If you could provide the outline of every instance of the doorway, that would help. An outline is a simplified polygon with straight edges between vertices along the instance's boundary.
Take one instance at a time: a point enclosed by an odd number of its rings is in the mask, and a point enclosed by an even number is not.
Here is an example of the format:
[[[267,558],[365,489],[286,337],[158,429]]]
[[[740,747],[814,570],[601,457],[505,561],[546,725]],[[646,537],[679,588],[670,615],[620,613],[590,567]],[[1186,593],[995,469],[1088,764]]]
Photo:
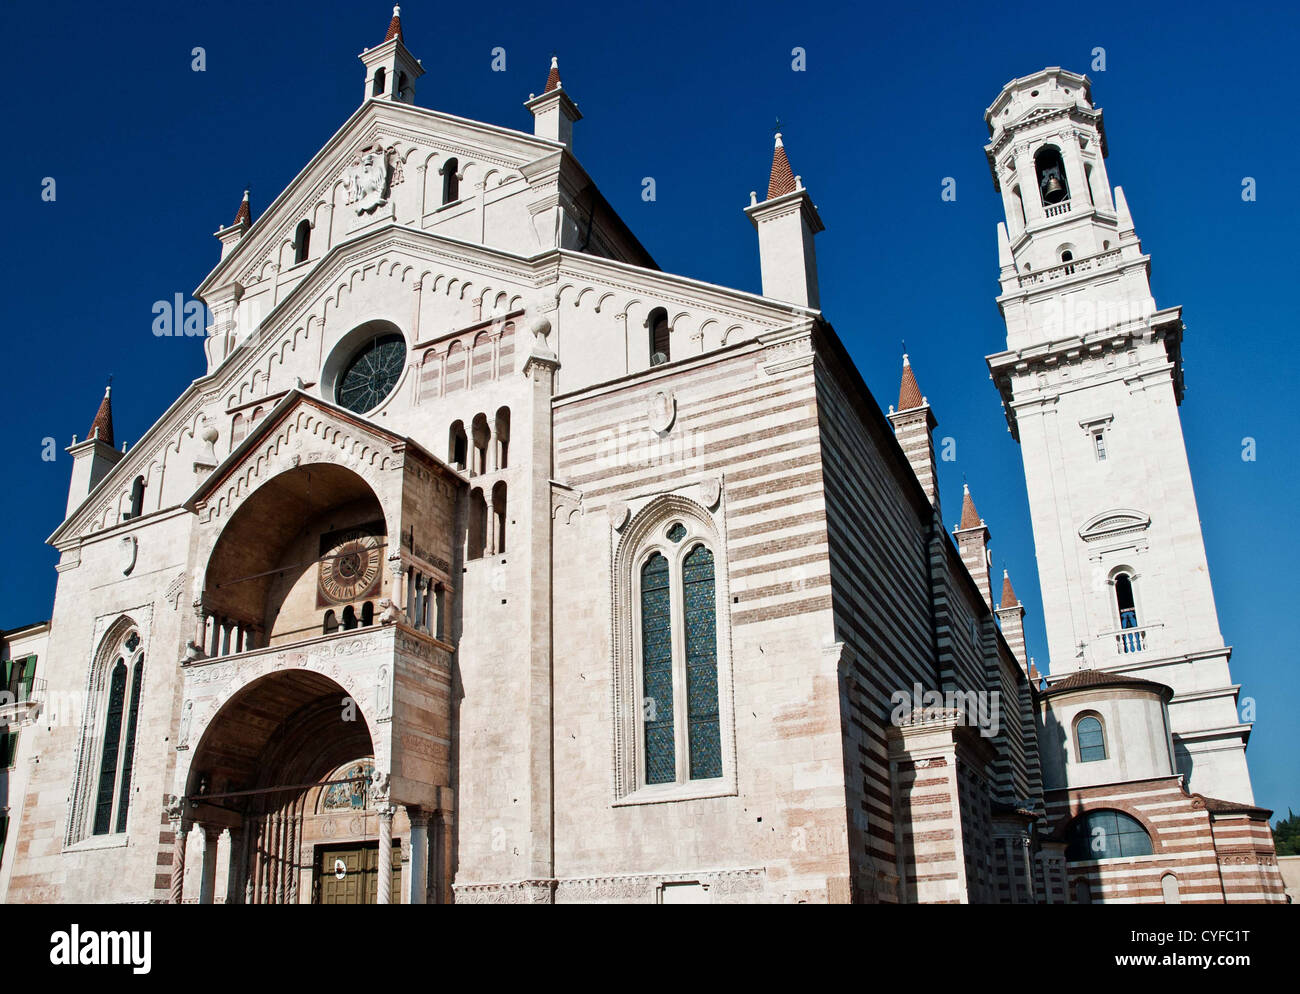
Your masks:
[[[313,903],[325,905],[336,904],[377,904],[379,858],[378,841],[370,843],[317,846],[314,870]],[[392,861],[392,892],[395,904],[401,900],[401,842],[394,839]]]

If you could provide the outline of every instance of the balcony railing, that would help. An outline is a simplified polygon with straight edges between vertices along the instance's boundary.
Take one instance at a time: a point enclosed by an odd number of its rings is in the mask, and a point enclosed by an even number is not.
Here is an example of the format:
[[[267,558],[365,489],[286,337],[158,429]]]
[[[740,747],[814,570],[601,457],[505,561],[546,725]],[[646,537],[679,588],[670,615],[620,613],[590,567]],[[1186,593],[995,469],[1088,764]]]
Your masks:
[[[1071,260],[1062,264],[1035,272],[1024,273],[1018,276],[1018,286],[1022,288],[1044,284],[1081,272],[1093,271],[1121,258],[1121,250],[1111,250],[1080,259]]]
[[[1071,201],[1067,199],[1058,203],[1045,206],[1045,217],[1049,218],[1059,216],[1070,212],[1071,208]]]
[[[1101,639],[1111,642],[1117,655],[1129,655],[1148,651],[1151,647],[1151,637],[1158,624],[1137,627],[1102,633]]]
[[[0,724],[16,721],[21,721],[38,714],[46,699],[47,683],[44,679],[34,677],[29,686],[25,684],[19,688],[16,697],[12,692],[0,691]]]

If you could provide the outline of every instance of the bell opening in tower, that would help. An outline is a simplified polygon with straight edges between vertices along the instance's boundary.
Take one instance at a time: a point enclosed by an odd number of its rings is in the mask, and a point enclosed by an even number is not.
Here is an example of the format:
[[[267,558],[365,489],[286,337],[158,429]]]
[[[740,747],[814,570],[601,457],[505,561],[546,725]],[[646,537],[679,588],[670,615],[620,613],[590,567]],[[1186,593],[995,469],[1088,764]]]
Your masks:
[[[1058,148],[1049,145],[1042,148],[1035,154],[1035,167],[1041,197],[1044,204],[1050,206],[1069,199],[1070,195],[1066,181],[1064,163]]]

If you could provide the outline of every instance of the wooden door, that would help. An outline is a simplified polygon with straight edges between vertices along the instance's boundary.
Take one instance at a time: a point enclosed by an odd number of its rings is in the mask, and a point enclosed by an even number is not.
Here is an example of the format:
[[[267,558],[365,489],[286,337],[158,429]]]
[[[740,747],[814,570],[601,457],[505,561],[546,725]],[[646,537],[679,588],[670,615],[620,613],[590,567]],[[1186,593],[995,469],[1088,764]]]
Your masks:
[[[371,842],[358,845],[319,847],[316,863],[316,902],[320,904],[373,904],[377,902],[378,880],[378,842]],[[392,871],[392,902],[399,903],[401,899],[401,843],[395,840],[393,844]]]

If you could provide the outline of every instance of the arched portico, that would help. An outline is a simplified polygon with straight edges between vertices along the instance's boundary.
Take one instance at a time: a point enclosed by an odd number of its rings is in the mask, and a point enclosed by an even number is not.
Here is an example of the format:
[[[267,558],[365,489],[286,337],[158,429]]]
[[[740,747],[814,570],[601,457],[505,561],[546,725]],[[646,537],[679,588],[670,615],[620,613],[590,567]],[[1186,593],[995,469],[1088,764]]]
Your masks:
[[[344,686],[320,672],[298,668],[275,670],[236,689],[203,727],[178,780],[185,788],[172,813],[178,841],[173,881],[184,870],[185,840],[193,824],[202,828],[198,901],[210,904],[216,892],[217,840],[228,829],[226,903],[303,904],[333,897],[361,903],[420,900],[427,887],[427,815],[416,806],[406,810],[391,801],[387,772],[374,757],[375,749],[366,714]],[[411,885],[402,891],[403,847],[412,856],[406,869]],[[184,900],[173,882],[173,901]]]

